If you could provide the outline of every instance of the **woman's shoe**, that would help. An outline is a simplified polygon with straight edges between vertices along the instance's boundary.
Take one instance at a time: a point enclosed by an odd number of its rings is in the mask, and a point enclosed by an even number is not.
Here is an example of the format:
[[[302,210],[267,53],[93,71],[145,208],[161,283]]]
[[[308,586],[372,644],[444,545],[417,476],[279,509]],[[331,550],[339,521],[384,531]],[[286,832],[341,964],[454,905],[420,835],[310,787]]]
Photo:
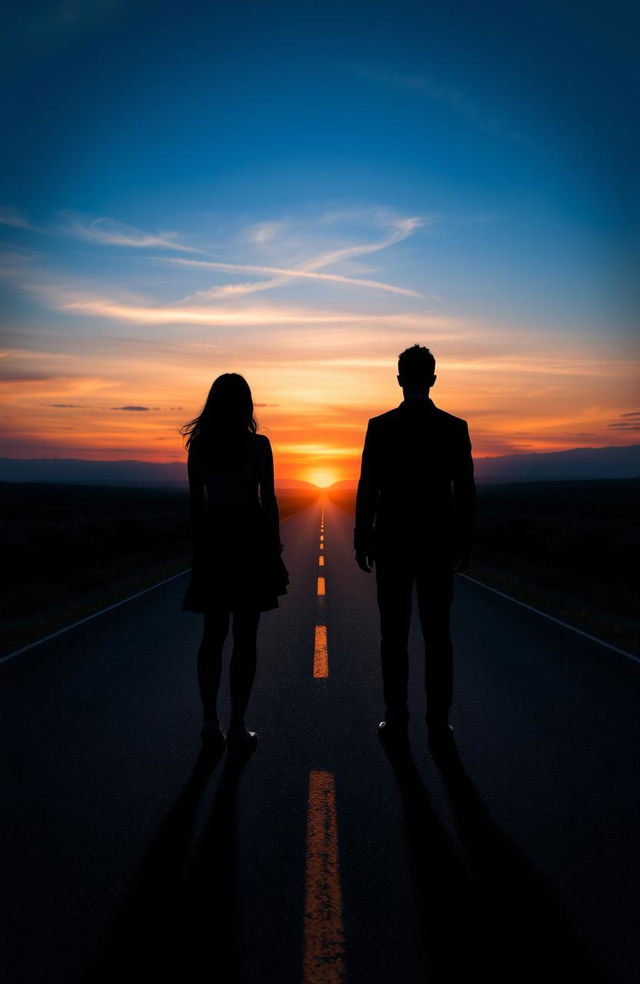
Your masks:
[[[234,726],[229,729],[228,736],[228,740],[229,744],[249,746],[253,746],[257,744],[258,736],[256,732],[248,730],[245,726],[239,727]]]
[[[219,722],[206,719],[202,723],[201,734],[202,740],[208,744],[224,744],[226,741],[226,737],[219,723]]]

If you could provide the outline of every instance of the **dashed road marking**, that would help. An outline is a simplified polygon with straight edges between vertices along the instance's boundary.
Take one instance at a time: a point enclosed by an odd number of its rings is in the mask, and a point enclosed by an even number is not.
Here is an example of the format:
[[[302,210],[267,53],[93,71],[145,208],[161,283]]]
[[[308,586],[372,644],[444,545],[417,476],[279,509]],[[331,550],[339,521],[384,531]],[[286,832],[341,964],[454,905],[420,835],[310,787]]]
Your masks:
[[[327,628],[323,623],[315,627],[314,661],[313,668],[313,676],[318,679],[327,678],[329,674],[328,661]]]
[[[329,676],[328,661],[327,630],[323,615],[324,607],[324,599],[326,592],[326,582],[324,576],[318,576],[317,581],[318,613],[318,618],[323,621],[316,625],[315,630],[313,673],[314,678],[325,678]],[[318,566],[325,568],[324,545],[321,541],[319,549]],[[321,529],[324,525],[322,520]],[[324,539],[322,534],[320,540]]]
[[[345,963],[345,948],[343,924],[337,829],[335,783],[333,773],[313,769],[309,776],[305,901],[305,923],[303,969],[303,984],[343,984],[346,978]]]

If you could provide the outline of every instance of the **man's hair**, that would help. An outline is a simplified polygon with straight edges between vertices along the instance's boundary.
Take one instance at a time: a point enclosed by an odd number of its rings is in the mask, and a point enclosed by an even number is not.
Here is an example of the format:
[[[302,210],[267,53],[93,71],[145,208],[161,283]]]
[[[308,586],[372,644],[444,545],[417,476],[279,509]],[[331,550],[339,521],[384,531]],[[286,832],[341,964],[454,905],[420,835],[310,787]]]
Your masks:
[[[431,380],[435,373],[435,358],[428,348],[415,344],[401,353],[398,359],[398,375],[407,383],[421,385]]]

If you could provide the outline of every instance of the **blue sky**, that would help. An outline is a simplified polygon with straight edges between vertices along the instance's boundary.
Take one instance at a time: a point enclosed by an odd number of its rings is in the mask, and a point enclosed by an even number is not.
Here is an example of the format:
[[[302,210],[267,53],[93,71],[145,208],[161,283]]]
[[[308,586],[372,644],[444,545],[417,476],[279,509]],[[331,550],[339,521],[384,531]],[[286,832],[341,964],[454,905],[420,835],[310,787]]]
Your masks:
[[[634,39],[638,31],[629,5],[560,3],[489,4],[329,3],[166,4],[68,1],[22,6],[6,36],[2,72],[8,142],[2,165],[0,226],[6,294],[5,351],[9,382],[22,378],[22,390],[7,393],[15,438],[6,453],[67,452],[120,454],[95,408],[105,394],[121,394],[125,405],[159,400],[142,376],[141,346],[168,346],[184,380],[168,404],[196,407],[207,378],[236,364],[275,402],[276,377],[265,373],[265,350],[297,361],[301,392],[281,377],[288,406],[325,429],[306,443],[327,458],[342,438],[326,426],[328,415],[346,430],[393,399],[393,358],[406,343],[429,343],[447,368],[449,410],[477,417],[481,451],[620,443],[631,427],[610,427],[637,408],[633,377],[635,306],[632,284],[637,133],[633,130]],[[487,417],[491,390],[470,382],[464,365],[489,356],[510,361],[528,406],[513,434]],[[38,444],[34,420],[44,401],[63,403],[71,392],[79,413],[51,419]],[[564,373],[563,386],[536,385],[527,366],[549,357],[549,375]],[[331,383],[311,375],[310,360],[359,393],[336,402]],[[282,448],[302,446],[275,414],[265,414],[266,425],[282,435]],[[361,358],[368,385],[351,387],[344,372]],[[535,406],[536,399],[553,406],[546,431]],[[158,410],[156,435],[176,421]],[[499,371],[492,390],[503,395],[510,389]],[[26,377],[36,365],[39,381],[31,393]],[[276,333],[297,324],[297,342]],[[572,353],[577,353],[576,379],[569,384]],[[343,446],[352,452],[358,441],[354,432]],[[197,305],[201,322],[184,311]],[[392,382],[381,383],[385,363]]]

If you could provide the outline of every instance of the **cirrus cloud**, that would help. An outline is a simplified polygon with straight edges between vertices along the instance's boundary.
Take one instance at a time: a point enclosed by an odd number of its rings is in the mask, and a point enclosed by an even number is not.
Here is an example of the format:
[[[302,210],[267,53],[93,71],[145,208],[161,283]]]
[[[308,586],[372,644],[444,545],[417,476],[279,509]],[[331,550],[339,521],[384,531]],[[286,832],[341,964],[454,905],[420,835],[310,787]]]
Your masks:
[[[76,237],[96,244],[127,247],[138,249],[168,249],[174,251],[193,253],[199,253],[203,251],[176,240],[179,233],[166,231],[149,233],[127,224],[107,217],[94,217],[67,210],[62,210],[57,213],[59,218],[55,228],[59,233]]]

